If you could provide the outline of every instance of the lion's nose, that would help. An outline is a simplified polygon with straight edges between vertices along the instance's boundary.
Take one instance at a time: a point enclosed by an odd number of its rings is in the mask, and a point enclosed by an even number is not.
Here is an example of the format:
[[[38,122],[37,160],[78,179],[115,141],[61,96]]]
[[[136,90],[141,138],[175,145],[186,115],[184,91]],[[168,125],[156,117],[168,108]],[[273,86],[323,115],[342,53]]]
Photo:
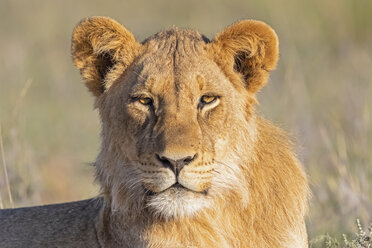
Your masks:
[[[157,159],[164,167],[169,168],[174,172],[176,176],[178,176],[180,172],[184,167],[185,166],[189,164],[196,159],[197,155],[197,154],[192,155],[194,156],[189,156],[179,159],[175,160],[165,156],[162,156],[158,154],[156,154],[156,157]]]

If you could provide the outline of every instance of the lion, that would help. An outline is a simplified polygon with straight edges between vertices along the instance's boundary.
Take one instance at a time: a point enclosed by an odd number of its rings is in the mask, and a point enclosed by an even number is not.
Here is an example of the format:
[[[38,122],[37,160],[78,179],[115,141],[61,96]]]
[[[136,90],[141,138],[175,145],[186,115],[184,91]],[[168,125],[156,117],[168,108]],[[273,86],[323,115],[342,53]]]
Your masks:
[[[156,34],[138,43],[133,34],[115,20],[105,17],[91,17],[81,21],[72,32],[72,58],[90,92],[95,96],[95,106],[98,110],[102,125],[100,151],[95,163],[97,180],[101,187],[101,196],[94,199],[70,203],[0,211],[0,247],[214,247],[243,247],[247,248],[268,247],[307,247],[307,235],[305,223],[309,194],[307,178],[303,168],[293,151],[293,146],[286,133],[258,115],[255,110],[257,93],[266,83],[270,73],[276,66],[279,54],[277,35],[271,27],[263,22],[254,20],[243,20],[233,24],[219,33],[211,40],[196,31],[174,27]]]

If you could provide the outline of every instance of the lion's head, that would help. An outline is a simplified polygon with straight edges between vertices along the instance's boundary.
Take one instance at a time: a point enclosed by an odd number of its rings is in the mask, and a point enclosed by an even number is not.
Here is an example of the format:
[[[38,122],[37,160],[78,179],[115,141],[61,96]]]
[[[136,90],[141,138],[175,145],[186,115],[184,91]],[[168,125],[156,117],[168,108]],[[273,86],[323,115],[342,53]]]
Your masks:
[[[266,82],[270,71],[275,68],[278,57],[278,42],[275,32],[267,25],[259,21],[247,20],[236,23],[217,35],[212,41],[195,31],[175,28],[158,33],[139,44],[130,32],[114,20],[102,17],[93,17],[82,21],[75,29],[72,42],[72,53],[75,64],[80,70],[88,88],[96,97],[96,106],[99,110],[102,122],[102,147],[96,163],[98,179],[106,196],[110,198],[115,209],[131,209],[132,213],[146,211],[161,218],[169,219],[195,215],[201,210],[214,207],[217,201],[238,201],[243,205],[249,202],[249,177],[242,171],[242,166],[258,158],[254,150],[257,132],[256,117],[254,112],[255,94]]]

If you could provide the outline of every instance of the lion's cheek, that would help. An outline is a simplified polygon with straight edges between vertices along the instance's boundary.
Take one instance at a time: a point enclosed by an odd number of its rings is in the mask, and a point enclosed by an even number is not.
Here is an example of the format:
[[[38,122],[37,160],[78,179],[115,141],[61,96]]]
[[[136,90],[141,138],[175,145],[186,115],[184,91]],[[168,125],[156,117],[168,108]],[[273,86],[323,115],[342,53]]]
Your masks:
[[[216,155],[215,155],[217,160],[221,159],[223,161],[229,151],[229,137],[225,136],[227,137],[221,137],[216,140],[214,144],[214,150]]]

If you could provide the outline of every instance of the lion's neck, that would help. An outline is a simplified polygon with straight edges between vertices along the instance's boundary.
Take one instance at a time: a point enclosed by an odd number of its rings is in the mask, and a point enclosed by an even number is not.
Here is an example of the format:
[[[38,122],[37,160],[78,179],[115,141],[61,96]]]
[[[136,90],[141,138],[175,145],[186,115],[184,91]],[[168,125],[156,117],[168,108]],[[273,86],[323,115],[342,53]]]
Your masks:
[[[233,240],[228,240],[232,233],[241,231],[239,227],[247,225],[243,223],[244,220],[240,219],[238,210],[231,206],[227,207],[225,202],[219,206],[225,205],[225,207],[218,209],[206,209],[203,213],[193,217],[187,217],[177,220],[162,221],[160,220],[154,220],[146,213],[142,213],[141,215],[131,216],[117,212],[113,212],[107,203],[102,213],[101,220],[107,220],[103,223],[99,224],[99,237],[104,247],[172,247],[229,247]],[[235,214],[227,213],[235,210]]]

